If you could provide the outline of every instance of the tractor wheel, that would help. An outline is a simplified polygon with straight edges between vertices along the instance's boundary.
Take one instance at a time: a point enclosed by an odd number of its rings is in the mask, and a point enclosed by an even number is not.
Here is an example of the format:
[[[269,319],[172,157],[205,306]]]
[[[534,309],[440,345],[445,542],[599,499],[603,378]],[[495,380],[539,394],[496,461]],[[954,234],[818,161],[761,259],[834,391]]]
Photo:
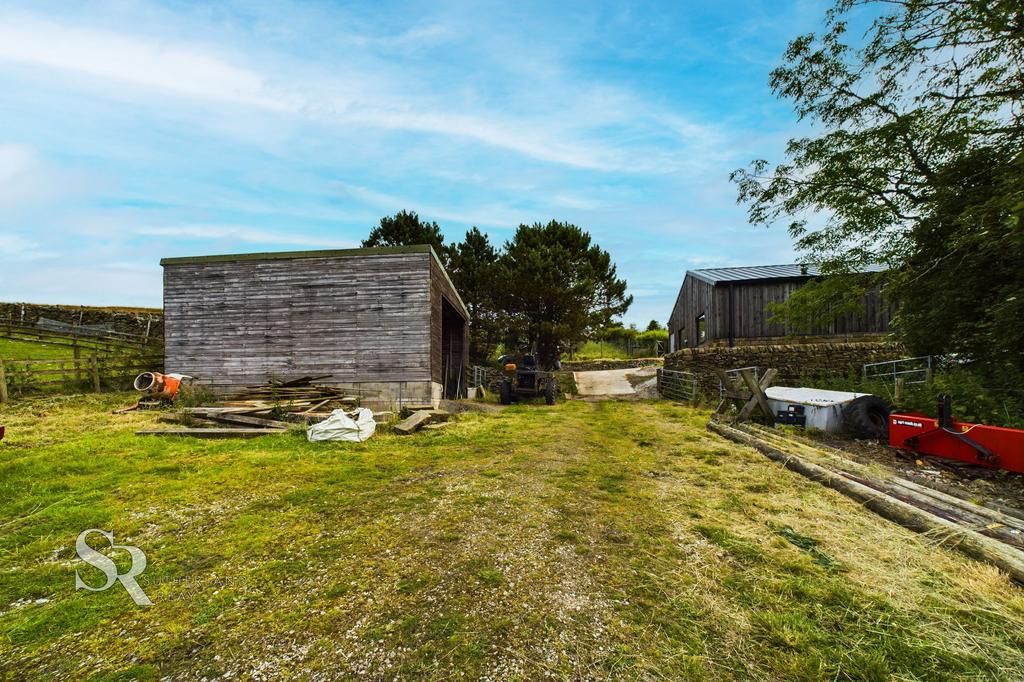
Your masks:
[[[509,405],[512,401],[512,386],[511,381],[503,380],[500,385],[500,403],[504,405]]]
[[[856,438],[888,440],[889,418],[891,408],[884,400],[876,396],[870,395],[857,398],[845,406],[843,410],[844,423],[846,430]]]
[[[545,400],[546,404],[550,406],[555,404],[555,381],[551,379],[547,381],[545,389]]]

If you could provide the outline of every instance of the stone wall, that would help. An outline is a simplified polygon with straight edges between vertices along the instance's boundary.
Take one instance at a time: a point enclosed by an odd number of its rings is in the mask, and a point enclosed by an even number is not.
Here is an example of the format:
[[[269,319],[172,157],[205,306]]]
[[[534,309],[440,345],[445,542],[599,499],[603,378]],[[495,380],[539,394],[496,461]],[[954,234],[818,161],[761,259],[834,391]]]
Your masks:
[[[164,333],[163,311],[159,309],[121,308],[110,308],[22,303],[0,303],[0,323],[14,324],[25,326],[35,326],[41,317],[74,325],[95,325],[106,326],[116,331],[140,335],[145,335],[148,327],[150,337],[162,337]]]
[[[820,344],[838,344],[885,342],[887,334],[868,333],[835,336],[816,335],[810,336],[787,336],[783,338],[777,337],[769,339],[764,337],[756,338],[737,338],[733,340],[733,346],[762,346],[772,341],[789,345]],[[729,339],[712,339],[702,346],[729,347]]]
[[[561,366],[563,371],[594,371],[624,369],[652,366],[661,364],[661,360],[657,358],[640,358],[636,359],[614,359],[571,361],[563,361]]]
[[[664,369],[692,371],[697,375],[701,390],[708,394],[717,394],[719,381],[713,370],[755,366],[761,369],[774,368],[780,372],[775,384],[780,385],[799,386],[820,378],[860,374],[865,363],[896,359],[906,356],[899,344],[884,341],[865,342],[802,344],[781,344],[728,347],[704,347],[684,349],[665,356]]]

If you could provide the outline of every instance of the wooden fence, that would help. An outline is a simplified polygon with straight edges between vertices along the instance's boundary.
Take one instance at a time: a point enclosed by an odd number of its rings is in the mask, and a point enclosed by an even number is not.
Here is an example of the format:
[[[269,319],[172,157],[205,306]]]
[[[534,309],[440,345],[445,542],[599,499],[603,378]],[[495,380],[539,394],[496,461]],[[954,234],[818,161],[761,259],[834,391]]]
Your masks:
[[[162,371],[164,359],[160,356],[140,355],[113,355],[94,352],[90,356],[66,359],[24,360],[0,360],[0,404],[14,397],[47,393],[101,392],[105,390],[125,390],[131,387],[134,377],[145,371]]]
[[[104,353],[112,353],[137,352],[148,349],[153,354],[162,352],[163,344],[163,337],[150,337],[110,331],[99,334],[94,331],[69,326],[65,329],[57,330],[0,322],[0,338],[7,338],[20,341],[41,342],[48,344]]]

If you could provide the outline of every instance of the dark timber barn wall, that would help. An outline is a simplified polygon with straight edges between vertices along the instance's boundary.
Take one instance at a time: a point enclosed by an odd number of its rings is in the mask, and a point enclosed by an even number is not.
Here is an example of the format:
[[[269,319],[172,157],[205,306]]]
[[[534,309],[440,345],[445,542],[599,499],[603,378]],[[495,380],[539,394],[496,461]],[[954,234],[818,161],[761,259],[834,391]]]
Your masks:
[[[863,311],[846,314],[830,323],[811,330],[793,330],[769,321],[771,314],[767,305],[785,301],[797,289],[815,276],[814,272],[798,265],[787,265],[697,270],[687,272],[668,322],[671,350],[708,344],[727,345],[744,340],[795,335],[822,336],[853,336],[888,332],[893,309],[882,300],[877,291],[871,291],[862,299]],[[704,315],[705,338],[701,340],[698,319]]]
[[[224,392],[276,378],[332,375],[322,383],[356,387],[368,396],[380,396],[383,402],[435,402],[445,395],[452,397],[465,388],[466,363],[463,352],[468,346],[468,312],[429,245],[407,247],[174,258],[164,259],[165,361],[166,370],[195,376],[206,384]]]

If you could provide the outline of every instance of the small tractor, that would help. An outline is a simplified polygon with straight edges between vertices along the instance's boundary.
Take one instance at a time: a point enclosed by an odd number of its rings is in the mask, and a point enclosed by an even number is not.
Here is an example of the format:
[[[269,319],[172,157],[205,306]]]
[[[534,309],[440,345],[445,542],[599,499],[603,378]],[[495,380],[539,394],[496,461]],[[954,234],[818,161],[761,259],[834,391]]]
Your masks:
[[[523,397],[534,397],[543,395],[547,405],[553,405],[558,391],[557,380],[552,372],[544,371],[538,368],[536,356],[532,354],[524,354],[518,364],[514,355],[503,355],[499,360],[504,373],[500,386],[499,396],[501,404],[507,405]],[[556,362],[555,370],[559,368],[559,363]]]

